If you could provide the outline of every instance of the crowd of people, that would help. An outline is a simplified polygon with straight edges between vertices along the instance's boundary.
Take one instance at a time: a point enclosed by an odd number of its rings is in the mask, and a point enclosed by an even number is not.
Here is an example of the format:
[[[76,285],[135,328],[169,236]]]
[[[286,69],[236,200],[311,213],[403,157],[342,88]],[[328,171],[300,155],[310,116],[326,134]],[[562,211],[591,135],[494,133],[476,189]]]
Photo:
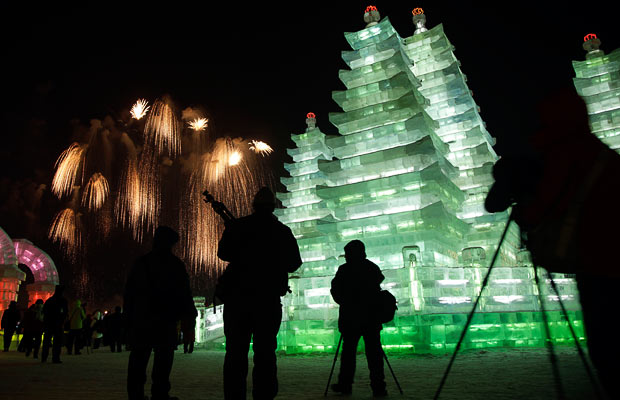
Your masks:
[[[3,314],[1,324],[4,333],[3,342],[3,351],[8,352],[13,344],[16,351],[25,353],[26,357],[31,357],[38,360],[41,353],[41,362],[47,362],[51,348],[53,363],[61,363],[60,357],[64,346],[66,355],[81,355],[83,351],[90,352],[105,347],[109,347],[111,352],[122,352],[127,343],[127,331],[125,327],[126,323],[121,306],[116,306],[113,313],[96,309],[91,312],[87,312],[87,304],[78,299],[73,301],[70,305],[63,295],[63,286],[58,286],[53,296],[45,302],[39,298],[23,312],[18,309],[17,301],[11,301],[8,308]],[[195,323],[187,322],[184,327],[178,326],[177,330],[178,344],[183,343],[185,353],[193,353],[194,343],[194,337],[193,331]]]

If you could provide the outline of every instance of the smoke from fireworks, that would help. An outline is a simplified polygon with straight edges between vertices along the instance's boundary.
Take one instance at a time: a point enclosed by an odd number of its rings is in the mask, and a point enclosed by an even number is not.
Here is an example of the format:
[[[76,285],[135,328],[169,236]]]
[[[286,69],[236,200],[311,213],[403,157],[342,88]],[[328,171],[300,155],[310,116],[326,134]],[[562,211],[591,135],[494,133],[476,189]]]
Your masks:
[[[197,132],[198,132],[202,131],[206,129],[208,123],[208,119],[204,118],[195,118],[195,119],[189,122],[188,124],[191,129]]]
[[[274,150],[267,143],[260,141],[253,140],[249,143],[250,149],[250,150],[255,151],[254,152],[263,156],[270,154]]]
[[[170,105],[166,102],[158,99],[153,105],[152,109],[147,118],[144,129],[145,137],[145,146],[151,147],[157,150],[158,155],[166,154],[171,157],[175,157],[181,152],[181,144],[179,132],[179,123]]]
[[[84,147],[75,141],[62,153],[55,164],[57,169],[52,182],[52,192],[59,197],[70,194],[74,185],[75,185],[78,172],[83,161]]]
[[[139,120],[146,115],[146,114],[150,108],[146,99],[139,99],[133,106],[130,112],[131,115],[134,119]]]

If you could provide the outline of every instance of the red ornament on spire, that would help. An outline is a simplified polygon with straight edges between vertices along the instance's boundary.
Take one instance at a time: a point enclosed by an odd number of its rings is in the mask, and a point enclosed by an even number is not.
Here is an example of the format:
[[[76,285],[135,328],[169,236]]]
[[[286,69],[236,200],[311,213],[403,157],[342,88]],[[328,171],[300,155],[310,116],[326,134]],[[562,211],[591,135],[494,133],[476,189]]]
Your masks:
[[[307,115],[307,118],[316,118],[316,116],[313,112],[309,112]]]
[[[595,39],[597,38],[596,34],[591,33],[584,36],[584,42],[586,42],[590,40]]]
[[[419,15],[424,14],[424,12],[422,8],[415,8],[412,10],[412,14],[415,15]]]
[[[371,5],[366,8],[365,13],[368,13],[372,11],[378,11],[377,7]]]

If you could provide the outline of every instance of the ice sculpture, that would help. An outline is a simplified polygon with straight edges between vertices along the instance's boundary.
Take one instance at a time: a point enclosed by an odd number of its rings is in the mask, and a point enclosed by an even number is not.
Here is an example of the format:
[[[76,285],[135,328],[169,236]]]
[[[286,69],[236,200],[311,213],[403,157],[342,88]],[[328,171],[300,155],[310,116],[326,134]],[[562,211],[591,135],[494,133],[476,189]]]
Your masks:
[[[14,248],[13,242],[7,233],[0,227],[0,317],[2,311],[8,308],[9,303],[16,300],[20,282],[25,279],[25,273],[18,268],[18,263]]]
[[[291,277],[292,294],[283,298],[284,311],[279,343],[281,349],[289,353],[331,350],[337,342],[337,306],[331,299],[329,288],[337,266],[343,263],[343,247],[349,240],[362,239],[366,245],[368,257],[381,267],[386,278],[384,286],[398,298],[399,306],[396,319],[384,328],[382,339],[387,349],[422,352],[444,352],[453,349],[471,306],[507,218],[505,214],[487,214],[482,205],[492,181],[490,171],[497,157],[492,148],[494,141],[485,128],[459,66],[441,26],[426,30],[423,11],[414,12],[415,35],[402,40],[387,18],[381,20],[376,9],[367,11],[365,30],[344,34],[352,50],[343,52],[342,56],[349,68],[338,73],[347,90],[333,92],[333,98],[343,111],[330,114],[329,119],[339,130],[339,136],[325,135],[316,125],[316,116],[308,113],[306,133],[291,135],[296,147],[287,151],[294,162],[284,165],[291,177],[281,178],[288,192],[277,194],[285,208],[276,211],[278,218],[292,229],[298,241],[304,263],[297,275]],[[519,252],[518,230],[513,229],[502,250],[502,256],[483,297],[464,347],[543,345],[543,332],[537,288],[533,283],[533,269],[525,252]],[[560,294],[571,312],[570,317],[583,337],[577,293],[573,280],[559,276]],[[569,340],[568,328],[557,310],[557,299],[545,285],[545,297],[555,341]]]
[[[620,49],[616,49],[606,56],[600,48],[601,42],[594,34],[589,34],[584,37],[583,47],[587,52],[585,61],[572,61],[576,76],[573,80],[578,93],[585,100],[589,115],[591,130],[596,136],[613,149],[620,152]]]
[[[34,282],[27,285],[28,297],[28,305],[32,304],[39,299],[45,301],[54,294],[55,288],[59,283],[58,271],[53,260],[48,254],[28,240],[21,239],[14,240],[15,251],[19,264],[24,264],[32,271],[34,278]]]

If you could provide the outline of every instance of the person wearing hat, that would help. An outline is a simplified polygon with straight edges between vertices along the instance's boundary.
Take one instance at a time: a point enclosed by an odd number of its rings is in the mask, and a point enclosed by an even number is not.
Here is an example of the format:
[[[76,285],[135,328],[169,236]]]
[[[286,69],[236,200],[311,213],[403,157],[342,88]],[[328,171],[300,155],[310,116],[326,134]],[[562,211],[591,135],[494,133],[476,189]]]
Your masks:
[[[169,380],[177,338],[176,331],[177,322],[184,318],[195,318],[197,314],[190,287],[189,278],[184,263],[172,253],[172,249],[179,239],[179,235],[170,227],[160,226],[155,231],[152,251],[141,257],[136,261],[128,277],[125,289],[123,311],[128,332],[128,344],[130,351],[128,367],[127,388],[130,400],[145,400],[144,387],[146,380],[146,370],[151,353],[155,352],[152,373],[151,400],[169,400],[177,398],[168,396],[171,385]]]
[[[218,245],[218,257],[230,263],[218,284],[222,290],[216,292],[224,304],[224,331],[226,338],[226,352],[224,366],[224,399],[246,399],[248,352],[253,339],[254,362],[252,395],[256,399],[272,399],[278,394],[278,385],[276,360],[277,336],[281,322],[282,310],[280,297],[288,292],[288,274],[297,270],[302,264],[299,248],[290,228],[278,221],[273,214],[276,203],[274,194],[269,188],[263,187],[256,194],[253,201],[254,213],[228,223]]]

